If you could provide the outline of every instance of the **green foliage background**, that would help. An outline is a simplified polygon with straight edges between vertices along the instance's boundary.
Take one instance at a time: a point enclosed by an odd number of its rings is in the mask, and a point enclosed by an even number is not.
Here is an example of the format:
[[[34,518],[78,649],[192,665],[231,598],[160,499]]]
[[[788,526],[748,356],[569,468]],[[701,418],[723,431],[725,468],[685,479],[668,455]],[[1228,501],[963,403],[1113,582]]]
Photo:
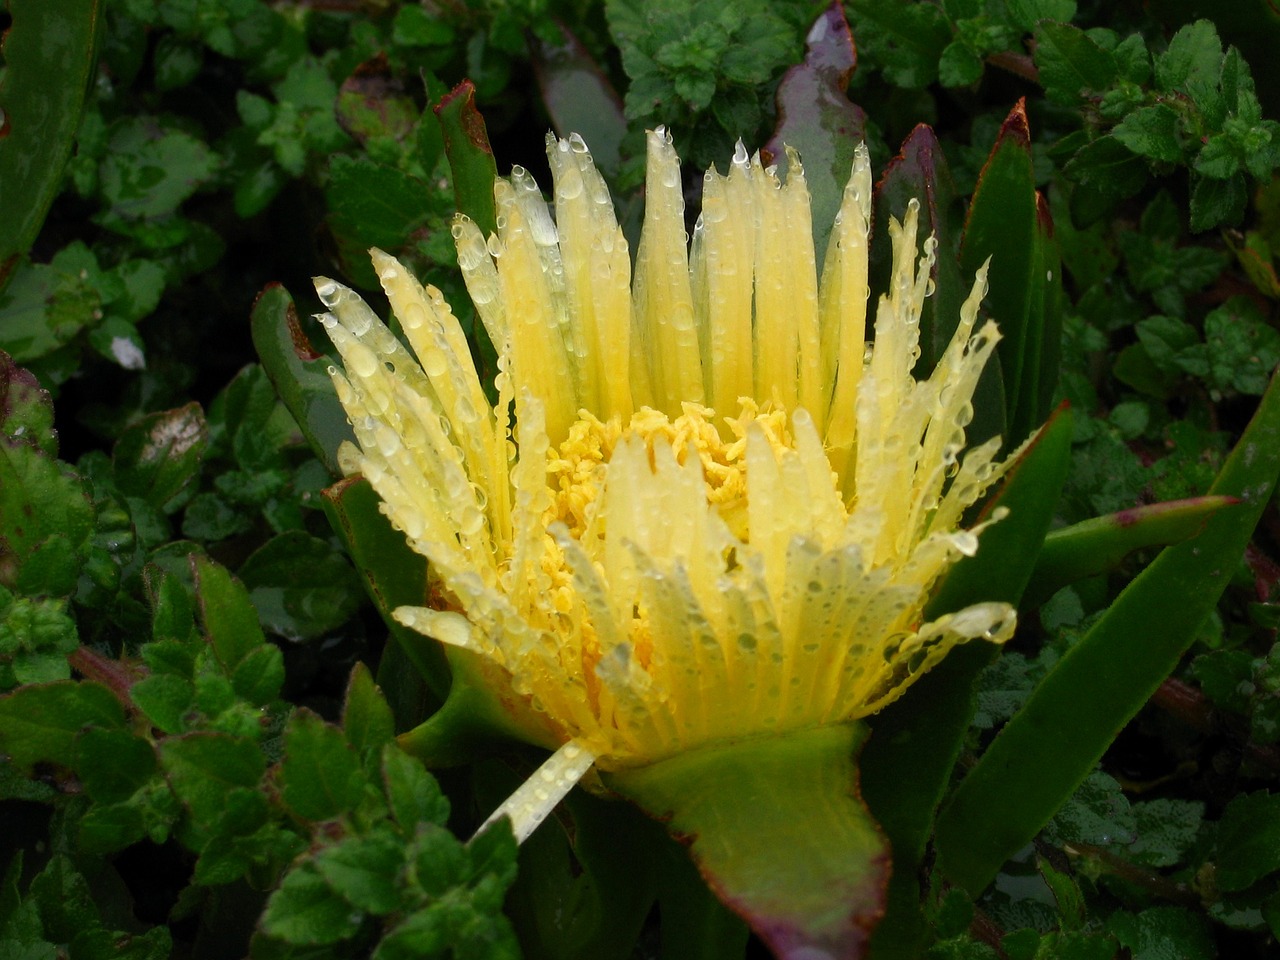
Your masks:
[[[626,230],[639,227],[643,128],[664,123],[673,131],[695,200],[700,168],[770,140],[780,122],[818,107],[776,97],[823,5],[614,0],[327,0],[8,0],[0,96],[0,213],[0,460],[0,690],[0,819],[0,955],[19,957],[562,957],[739,956],[759,948],[734,921],[707,908],[701,953],[675,954],[607,855],[540,835],[520,853],[501,829],[464,845],[482,815],[537,758],[517,751],[463,774],[430,774],[394,741],[440,702],[392,643],[324,509],[331,474],[257,362],[248,319],[260,290],[280,281],[312,311],[308,277],[325,272],[366,290],[377,287],[364,250],[375,244],[404,259],[470,323],[448,228],[458,197],[434,105],[464,77],[472,80],[501,171],[518,162],[547,182],[543,134],[582,132],[612,186]],[[880,170],[918,122],[934,127],[960,197],[972,194],[1006,114],[1025,97],[1035,178],[1053,214],[1066,287],[1060,393],[1077,412],[1060,523],[1205,492],[1280,361],[1275,250],[1280,250],[1280,18],[1266,2],[1010,0],[849,0],[843,5],[859,54],[846,86]],[[1060,813],[979,899],[927,882],[930,958],[1267,957],[1280,933],[1280,566],[1273,504],[1219,607],[1184,662]],[[1053,594],[983,675],[965,757],[973,758],[1151,555],[1142,554]],[[29,70],[62,99],[71,153],[47,169],[48,210],[26,229],[13,152]],[[91,69],[83,86],[41,44],[36,7],[65,12]],[[668,890],[697,886],[674,857],[660,869]],[[579,796],[569,816],[580,826],[602,817],[599,801]]]

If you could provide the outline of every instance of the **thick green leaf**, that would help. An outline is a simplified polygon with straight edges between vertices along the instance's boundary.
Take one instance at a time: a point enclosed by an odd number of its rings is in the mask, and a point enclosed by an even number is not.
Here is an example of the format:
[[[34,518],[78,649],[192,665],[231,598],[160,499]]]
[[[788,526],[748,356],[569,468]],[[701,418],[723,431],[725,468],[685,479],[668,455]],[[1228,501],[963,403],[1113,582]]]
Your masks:
[[[314,348],[302,328],[293,299],[285,288],[278,284],[270,284],[259,293],[251,313],[251,328],[254,345],[264,369],[281,400],[299,426],[315,454],[323,461],[332,475],[338,476],[337,449],[343,441],[355,441],[352,429],[334,391],[327,369],[333,364],[328,357]]]
[[[852,167],[854,151],[865,135],[866,113],[847,98],[846,91],[856,66],[856,54],[850,29],[840,2],[833,2],[819,16],[809,33],[804,61],[790,68],[780,83],[776,96],[779,119],[772,138],[761,152],[770,163],[785,161],[785,145],[798,151],[803,161],[811,202],[815,250],[821,265],[828,239]]]
[[[435,109],[444,133],[445,150],[451,168],[457,209],[475,222],[486,237],[496,230],[496,212],[493,187],[498,172],[484,121],[475,104],[475,87],[469,80],[465,80],[441,99]]]
[[[1062,587],[1084,578],[1114,569],[1126,555],[1137,549],[1174,544],[1192,537],[1202,530],[1207,519],[1236,501],[1230,497],[1208,496],[1137,507],[1052,531],[1045,539],[1043,548],[1036,560],[1025,598],[1025,605],[1033,609]]]
[[[627,129],[621,99],[599,65],[565,24],[557,21],[551,26],[559,35],[559,42],[551,42],[535,34],[531,41],[534,68],[544,104],[558,135],[563,138],[577,132],[589,147],[595,164],[607,179],[616,174],[620,163],[620,146]]]
[[[365,588],[387,625],[393,640],[398,643],[436,696],[443,701],[449,690],[449,667],[439,644],[397,623],[390,614],[401,605],[422,605],[427,595],[427,560],[409,547],[403,533],[394,529],[379,508],[380,499],[369,483],[361,477],[350,477],[324,490],[324,506],[333,528],[342,540],[357,570],[364,576]]]
[[[58,682],[26,686],[0,698],[0,752],[8,756],[12,764],[23,771],[38,762],[50,762],[70,767],[75,765],[75,738],[86,728],[120,729],[124,724],[123,706],[108,688],[97,683]]]
[[[854,755],[866,729],[857,724],[813,729],[690,751],[639,769],[609,774],[607,784],[665,822],[672,834],[688,842],[700,871],[725,903],[740,914],[783,960],[822,956],[858,957],[871,924],[882,913],[888,870],[888,845],[858,796]]]
[[[963,206],[938,139],[931,128],[923,124],[917,125],[904,141],[898,155],[890,161],[875,189],[875,223],[880,225],[880,239],[871,246],[871,269],[877,291],[887,286],[892,260],[886,225],[892,216],[902,220],[912,199],[919,203],[919,233],[937,238],[939,254],[929,271],[935,293],[924,301],[920,324],[920,355],[915,372],[918,377],[930,373],[945,350],[959,322],[960,308],[972,285],[974,277],[962,275],[957,257],[963,220]],[[979,381],[974,400],[974,420],[966,432],[971,445],[1005,433],[1004,391],[1000,382],[998,358],[993,358]]]
[[[1095,765],[1110,744],[1172,670],[1224,590],[1273,491],[1280,468],[1280,380],[1274,378],[1257,411],[1209,493],[1240,498],[1241,503],[1210,518],[1198,536],[1163,551],[1049,673],[960,784],[938,821],[937,842],[940,865],[948,878],[975,894],[985,888],[1004,861],[1032,838]]]
[[[961,251],[961,275],[971,276],[990,258],[989,291],[984,304],[999,326],[1002,339],[998,348],[1004,384],[1008,443],[1018,443],[1040,424],[1049,411],[1043,396],[1051,394],[1057,379],[1055,348],[1060,334],[1060,300],[1061,282],[1047,209],[1036,192],[1025,103],[1020,101],[1007,117],[980,175],[968,214]]]
[[[955,650],[909,689],[902,698],[868,721],[872,731],[860,761],[864,799],[891,842],[895,867],[889,886],[886,916],[873,933],[870,955],[878,960],[918,954],[928,931],[920,907],[919,869],[937,811],[965,737],[974,708],[974,681],[997,652],[991,644],[971,643]],[[1070,461],[1073,419],[1066,409],[1059,411],[1014,466],[996,496],[983,508],[986,515],[999,506],[1009,509],[1009,515],[981,534],[978,553],[959,562],[937,593],[926,616],[953,611],[977,602],[996,600],[1017,604],[1030,574],[1031,563],[1049,528]]]
[[[72,148],[85,98],[95,75],[95,59],[103,5],[102,0],[10,0],[6,6],[12,18],[4,39],[5,72],[0,87],[0,290],[5,286],[15,264],[30,248],[62,183],[62,174]]]
[[[197,482],[205,450],[208,444],[208,428],[200,404],[193,402],[180,408],[150,414],[126,428],[114,445],[112,455],[116,481],[123,495],[142,498],[157,509],[171,512],[181,505],[181,497]]]
[[[328,820],[352,809],[360,802],[365,782],[358,759],[340,729],[324,721],[317,715],[304,708],[293,713],[285,732],[284,755],[279,774],[284,801],[295,814],[305,820]]]
[[[252,554],[238,571],[264,628],[293,641],[313,640],[342,626],[358,609],[362,600],[360,580],[348,561],[329,541],[319,539],[301,530],[291,530],[274,537]]]

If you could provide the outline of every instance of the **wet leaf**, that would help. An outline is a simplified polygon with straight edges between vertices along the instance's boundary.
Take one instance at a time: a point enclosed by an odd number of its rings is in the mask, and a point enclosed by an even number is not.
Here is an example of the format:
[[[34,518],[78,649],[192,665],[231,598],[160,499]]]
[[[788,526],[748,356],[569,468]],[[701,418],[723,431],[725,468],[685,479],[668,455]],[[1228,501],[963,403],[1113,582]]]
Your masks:
[[[1111,743],[1171,671],[1220,597],[1272,493],[1280,467],[1280,381],[1274,378],[1252,421],[1220,472],[1210,494],[1240,497],[1241,503],[1210,518],[1199,536],[1167,549],[1125,589],[1107,611],[1046,676],[1021,711],[1010,720],[956,790],[939,820],[937,838],[941,869],[952,880],[975,894],[985,887],[1006,859],[1028,842],[1088,774]]]
[[[866,113],[847,98],[846,91],[856,66],[856,54],[851,33],[841,4],[835,1],[816,19],[807,36],[805,60],[785,73],[776,96],[779,119],[774,134],[761,153],[769,164],[785,160],[784,145],[799,151],[811,197],[815,250],[821,265],[830,231],[852,168],[854,149],[865,138]]]
[[[193,402],[177,409],[150,414],[128,427],[117,440],[112,452],[116,481],[123,495],[142,498],[157,509],[171,512],[182,505],[184,497],[198,480],[203,457],[208,444],[208,428],[200,405]]]

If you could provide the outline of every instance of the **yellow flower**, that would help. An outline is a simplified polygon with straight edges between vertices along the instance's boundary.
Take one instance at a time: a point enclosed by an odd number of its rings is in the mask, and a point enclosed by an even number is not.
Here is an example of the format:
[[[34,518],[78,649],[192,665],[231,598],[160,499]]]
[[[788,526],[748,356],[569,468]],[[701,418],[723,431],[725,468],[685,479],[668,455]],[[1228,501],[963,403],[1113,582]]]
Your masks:
[[[889,291],[877,305],[873,347],[866,344],[867,242],[872,180],[866,150],[859,149],[819,278],[813,249],[809,198],[798,157],[790,154],[786,184],[739,146],[727,175],[706,173],[701,214],[688,247],[678,159],[661,129],[648,135],[646,214],[634,269],[606,187],[580,138],[547,141],[556,190],[552,208],[520,167],[495,185],[499,231],[488,239],[464,216],[452,228],[466,285],[499,357],[496,407],[487,402],[462,330],[437,289],[422,286],[394,259],[375,249],[373,262],[413,353],[405,349],[355,293],[329,279],[317,279],[326,325],[346,367],[333,377],[360,444],[344,450],[344,470],[367,476],[392,521],[430,562],[434,607],[399,608],[396,619],[428,636],[479,652],[548,725],[561,748],[525,794],[504,807],[524,835],[593,763],[605,771],[646,765],[700,746],[847,722],[884,708],[957,643],[978,637],[1001,642],[1013,632],[1014,611],[988,602],[924,623],[930,591],[958,558],[975,551],[978,531],[961,529],[961,516],[1002,472],[995,439],[962,454],[974,387],[998,337],[993,322],[975,330],[986,268],[977,277],[951,344],[927,381],[912,376],[934,240],[917,249],[917,204],[888,226],[894,256]]]

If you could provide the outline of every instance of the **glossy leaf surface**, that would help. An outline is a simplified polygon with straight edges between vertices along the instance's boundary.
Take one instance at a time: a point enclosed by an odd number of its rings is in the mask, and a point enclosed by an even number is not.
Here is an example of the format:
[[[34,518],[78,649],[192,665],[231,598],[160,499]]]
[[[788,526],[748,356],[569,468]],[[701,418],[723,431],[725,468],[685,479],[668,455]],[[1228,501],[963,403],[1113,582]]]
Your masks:
[[[1041,682],[1021,711],[1004,728],[957,789],[938,821],[937,841],[941,867],[947,877],[976,895],[989,883],[1005,860],[1029,841],[1088,774],[1117,735],[1173,669],[1230,580],[1275,485],[1280,468],[1280,381],[1274,378],[1258,410],[1209,493],[1240,498],[1241,503],[1210,518],[1199,536],[1167,549],[1126,588],[1106,613]]]
[[[785,161],[784,145],[800,152],[812,203],[815,250],[821,265],[832,224],[852,167],[854,150],[864,136],[866,113],[847,98],[846,91],[856,66],[856,54],[851,33],[841,3],[833,2],[816,20],[807,35],[805,61],[789,69],[779,85],[776,98],[779,118],[773,137],[762,151],[767,163]]]
[[[862,789],[868,805],[892,844],[895,868],[889,887],[886,917],[873,933],[871,957],[884,958],[916,955],[926,934],[920,907],[919,868],[936,814],[973,714],[973,684],[979,672],[998,654],[994,646],[974,641],[954,650],[899,700],[868,721],[873,731],[861,757]],[[1022,456],[984,513],[1003,506],[1010,514],[983,533],[976,556],[959,562],[939,591],[927,615],[933,616],[981,601],[1000,600],[1017,604],[1032,566],[1027,560],[1036,554],[1049,527],[1069,462],[1073,429],[1071,411],[1060,410]]]
[[[102,19],[103,0],[11,0],[6,6],[13,20],[4,37],[5,74],[0,87],[0,290],[5,284],[18,260],[30,248],[62,183],[62,173],[70,154],[84,102],[94,76],[97,39]]]

